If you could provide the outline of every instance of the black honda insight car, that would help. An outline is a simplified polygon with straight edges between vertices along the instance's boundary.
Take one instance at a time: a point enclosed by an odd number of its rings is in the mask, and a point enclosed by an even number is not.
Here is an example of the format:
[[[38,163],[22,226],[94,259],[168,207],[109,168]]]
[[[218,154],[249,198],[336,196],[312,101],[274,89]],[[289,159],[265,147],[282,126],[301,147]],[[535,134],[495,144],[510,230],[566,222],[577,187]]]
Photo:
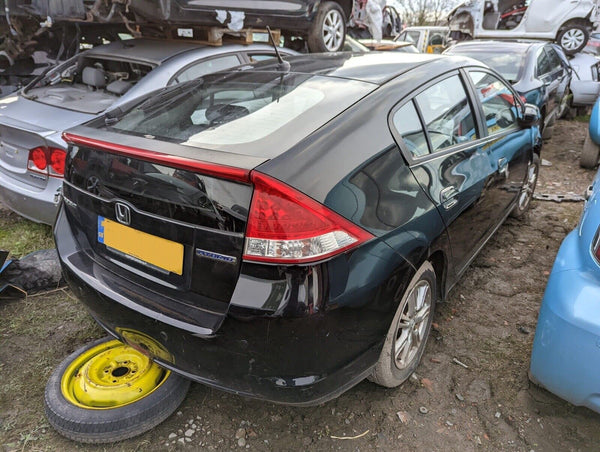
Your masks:
[[[134,106],[69,130],[63,136],[69,144],[62,204],[53,230],[64,274],[75,293],[107,332],[147,354],[165,368],[196,381],[234,393],[287,404],[310,405],[331,399],[367,377],[386,387],[398,386],[414,371],[424,351],[436,301],[444,298],[473,258],[509,214],[522,215],[530,204],[539,169],[539,113],[535,107],[524,105],[508,83],[488,67],[468,58],[389,53],[347,54],[342,53],[291,57],[288,66],[267,61],[236,70],[209,75],[158,92]],[[151,338],[158,347],[147,347],[140,338]]]

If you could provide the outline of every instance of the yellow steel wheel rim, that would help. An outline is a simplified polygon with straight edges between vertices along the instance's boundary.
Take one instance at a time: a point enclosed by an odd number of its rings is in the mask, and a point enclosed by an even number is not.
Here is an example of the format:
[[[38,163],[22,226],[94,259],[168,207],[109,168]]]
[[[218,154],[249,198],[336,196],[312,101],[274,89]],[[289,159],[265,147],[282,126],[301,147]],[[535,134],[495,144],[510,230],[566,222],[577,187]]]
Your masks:
[[[146,356],[135,349],[117,340],[112,340],[93,347],[79,355],[67,368],[61,377],[61,389],[64,397],[71,403],[82,408],[91,409],[113,409],[133,403],[147,396],[159,387],[167,378],[170,373],[153,362]]]

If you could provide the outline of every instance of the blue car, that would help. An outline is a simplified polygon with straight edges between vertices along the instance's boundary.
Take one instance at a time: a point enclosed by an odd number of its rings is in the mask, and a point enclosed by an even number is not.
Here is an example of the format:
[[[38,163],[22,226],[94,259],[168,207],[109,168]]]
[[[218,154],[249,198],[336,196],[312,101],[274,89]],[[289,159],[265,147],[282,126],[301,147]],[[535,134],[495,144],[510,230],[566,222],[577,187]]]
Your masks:
[[[584,406],[600,413],[600,317],[600,227],[600,170],[588,192],[589,196],[577,228],[566,237],[560,248],[551,273],[541,307],[533,347],[530,372],[530,380],[575,405]],[[592,136],[598,136],[597,130],[590,130]],[[591,122],[590,129],[597,127],[597,120],[595,126]]]

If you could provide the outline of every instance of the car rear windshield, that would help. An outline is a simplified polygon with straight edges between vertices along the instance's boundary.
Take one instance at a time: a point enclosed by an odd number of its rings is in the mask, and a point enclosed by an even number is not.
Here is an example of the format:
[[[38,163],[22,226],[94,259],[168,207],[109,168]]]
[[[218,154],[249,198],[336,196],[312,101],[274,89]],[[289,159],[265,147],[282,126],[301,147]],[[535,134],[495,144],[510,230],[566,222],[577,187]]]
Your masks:
[[[299,73],[238,71],[210,75],[160,91],[132,109],[108,127],[111,131],[169,141],[193,147],[271,158],[288,149],[373,90],[376,85],[359,81]]]
[[[37,83],[29,86],[24,90],[23,95],[29,99],[45,104],[89,114],[99,114],[115,102],[118,98],[126,93],[153,69],[152,65],[143,63],[113,59],[107,57],[78,55],[49,73]]]
[[[461,50],[456,52],[451,52],[451,54],[469,57],[480,61],[486,64],[498,72],[507,80],[512,83],[515,83],[520,80],[520,75],[525,63],[525,53],[510,51],[507,48],[507,52],[497,53],[493,53],[488,50],[484,52],[482,51],[465,51]]]

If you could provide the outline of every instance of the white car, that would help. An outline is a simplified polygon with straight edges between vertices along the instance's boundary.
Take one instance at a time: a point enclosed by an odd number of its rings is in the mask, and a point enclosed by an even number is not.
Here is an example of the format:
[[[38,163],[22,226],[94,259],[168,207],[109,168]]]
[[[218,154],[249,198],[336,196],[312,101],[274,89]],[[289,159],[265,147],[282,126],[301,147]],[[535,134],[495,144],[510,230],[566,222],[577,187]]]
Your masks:
[[[600,19],[598,12],[599,0],[470,0],[463,3],[449,13],[448,17],[451,37],[458,40],[468,38],[529,38],[553,40],[560,44],[566,53],[572,55],[582,50],[586,45],[592,30],[597,26]]]
[[[586,53],[579,53],[572,58],[569,62],[575,73],[571,81],[570,88],[573,96],[571,105],[574,107],[588,107],[593,106],[600,93],[600,59],[593,55]]]

